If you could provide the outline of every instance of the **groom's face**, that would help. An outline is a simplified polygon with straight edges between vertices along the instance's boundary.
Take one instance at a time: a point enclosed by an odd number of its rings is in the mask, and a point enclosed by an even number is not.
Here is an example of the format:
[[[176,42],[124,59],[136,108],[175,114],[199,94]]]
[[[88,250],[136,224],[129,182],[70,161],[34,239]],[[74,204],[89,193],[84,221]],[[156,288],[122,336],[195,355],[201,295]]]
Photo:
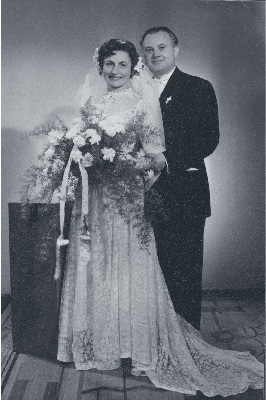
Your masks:
[[[159,31],[159,32],[148,34],[145,38],[143,42],[143,47],[145,62],[148,67],[157,78],[159,78],[163,75],[168,73],[174,68],[175,64],[175,59],[178,53],[178,49],[173,43],[171,38],[168,33],[163,31]]]

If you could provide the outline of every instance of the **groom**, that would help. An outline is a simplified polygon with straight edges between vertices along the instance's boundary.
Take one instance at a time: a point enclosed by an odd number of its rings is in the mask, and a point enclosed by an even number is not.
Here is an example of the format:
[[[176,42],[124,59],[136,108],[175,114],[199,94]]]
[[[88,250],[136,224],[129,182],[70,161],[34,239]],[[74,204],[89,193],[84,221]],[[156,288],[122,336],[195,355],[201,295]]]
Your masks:
[[[200,330],[202,279],[203,255],[203,243],[205,220],[211,214],[209,186],[204,159],[214,151],[219,141],[219,128],[217,103],[215,93],[212,86],[209,82],[198,77],[189,75],[180,71],[175,65],[175,60],[178,53],[178,40],[174,33],[165,27],[154,27],[145,32],[141,41],[146,64],[154,76],[158,89],[165,133],[166,149],[165,156],[169,167],[164,169],[152,188],[160,194],[163,201],[164,210],[168,216],[166,220],[158,215],[154,226],[159,262],[176,312],[183,317],[196,328]]]

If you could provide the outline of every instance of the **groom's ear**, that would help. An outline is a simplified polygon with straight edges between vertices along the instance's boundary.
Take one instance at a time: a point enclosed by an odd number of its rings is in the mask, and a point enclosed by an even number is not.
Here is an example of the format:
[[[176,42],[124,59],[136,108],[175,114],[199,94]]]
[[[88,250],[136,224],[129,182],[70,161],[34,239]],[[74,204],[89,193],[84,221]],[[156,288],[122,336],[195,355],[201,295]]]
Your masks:
[[[177,57],[179,50],[180,49],[176,46],[174,47],[175,57]]]

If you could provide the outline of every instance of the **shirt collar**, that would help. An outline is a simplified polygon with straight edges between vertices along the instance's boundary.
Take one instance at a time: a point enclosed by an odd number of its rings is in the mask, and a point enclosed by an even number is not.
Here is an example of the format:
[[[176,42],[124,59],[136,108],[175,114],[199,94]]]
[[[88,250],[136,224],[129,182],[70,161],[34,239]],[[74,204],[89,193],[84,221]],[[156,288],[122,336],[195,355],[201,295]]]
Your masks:
[[[169,73],[165,74],[160,78],[156,78],[155,76],[153,77],[155,81],[164,83],[168,82],[168,81],[173,73],[176,67],[174,67]]]

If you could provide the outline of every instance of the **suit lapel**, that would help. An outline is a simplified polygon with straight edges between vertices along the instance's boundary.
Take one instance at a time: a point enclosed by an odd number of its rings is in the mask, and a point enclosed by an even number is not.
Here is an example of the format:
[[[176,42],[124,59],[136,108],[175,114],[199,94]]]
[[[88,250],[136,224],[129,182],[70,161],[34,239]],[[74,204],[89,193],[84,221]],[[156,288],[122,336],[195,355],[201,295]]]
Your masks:
[[[183,82],[182,75],[183,73],[176,67],[173,73],[169,79],[163,91],[160,96],[160,102],[164,103],[167,99],[168,98],[174,95],[177,96],[180,94],[183,88],[184,80]]]

